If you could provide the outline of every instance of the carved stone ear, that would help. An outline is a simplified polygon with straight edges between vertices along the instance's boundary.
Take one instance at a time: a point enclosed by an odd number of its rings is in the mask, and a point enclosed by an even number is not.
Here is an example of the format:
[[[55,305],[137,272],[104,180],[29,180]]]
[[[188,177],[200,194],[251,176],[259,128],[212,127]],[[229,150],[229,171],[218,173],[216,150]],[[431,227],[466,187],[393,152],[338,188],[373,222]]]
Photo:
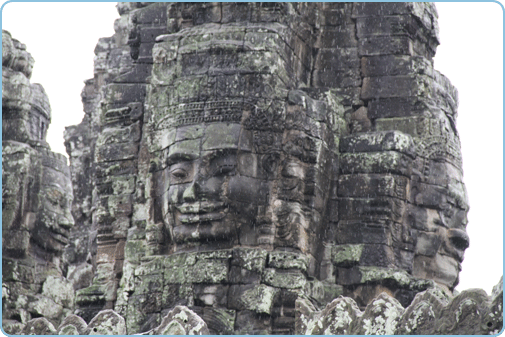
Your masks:
[[[261,168],[265,171],[267,175],[271,176],[275,173],[276,173],[279,163],[280,159],[280,155],[277,153],[271,153],[261,156]]]

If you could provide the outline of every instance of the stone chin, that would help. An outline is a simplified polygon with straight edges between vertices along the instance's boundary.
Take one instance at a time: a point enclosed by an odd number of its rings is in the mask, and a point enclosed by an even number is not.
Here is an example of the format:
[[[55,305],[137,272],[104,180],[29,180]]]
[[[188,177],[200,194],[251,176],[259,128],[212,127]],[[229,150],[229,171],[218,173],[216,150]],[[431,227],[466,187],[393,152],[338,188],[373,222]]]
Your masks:
[[[414,259],[414,271],[413,276],[420,278],[433,280],[438,284],[451,290],[459,283],[459,273],[461,270],[461,263],[453,257],[437,253],[434,257],[418,256]]]
[[[62,252],[65,247],[68,243],[68,231],[62,231],[62,233],[58,233],[51,231],[47,229],[42,229],[40,230],[34,230],[32,235],[32,239],[34,243],[43,249],[48,252],[57,253]]]
[[[69,242],[68,238],[70,230],[74,223],[73,218],[69,219],[63,215],[44,210],[39,215],[39,221],[36,223],[31,236],[32,241],[38,246],[49,252],[58,253],[62,251]]]
[[[218,212],[199,214],[182,214],[178,212],[175,214],[176,224],[173,229],[174,242],[177,244],[182,244],[190,242],[207,241],[222,241],[234,236],[235,232],[234,228],[225,220],[226,214],[223,212],[216,213]]]

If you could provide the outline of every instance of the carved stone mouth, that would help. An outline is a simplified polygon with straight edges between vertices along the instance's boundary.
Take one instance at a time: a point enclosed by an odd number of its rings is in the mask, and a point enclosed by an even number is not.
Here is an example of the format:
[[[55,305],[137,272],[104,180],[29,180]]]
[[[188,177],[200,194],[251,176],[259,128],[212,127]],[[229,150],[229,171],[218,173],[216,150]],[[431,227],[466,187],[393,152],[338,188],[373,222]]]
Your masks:
[[[224,212],[211,212],[213,213],[191,214],[179,214],[178,219],[182,224],[198,223],[211,221],[215,221],[223,219],[226,215],[226,213]]]
[[[67,245],[69,242],[69,241],[66,235],[63,234],[53,233],[52,232],[51,236],[53,239],[63,244],[63,245]]]
[[[448,232],[448,237],[450,244],[448,248],[450,255],[456,259],[460,264],[463,260],[465,251],[469,246],[469,239],[468,235],[465,231],[457,229],[450,229]]]
[[[223,202],[197,202],[193,203],[186,203],[175,207],[179,214],[177,216],[178,221],[183,224],[200,223],[204,222],[221,220],[226,216],[227,212],[226,204]]]
[[[213,202],[201,201],[203,202],[185,203],[180,205],[176,205],[175,208],[182,214],[194,214],[192,215],[198,214],[211,213],[222,210],[227,206],[224,202]]]
[[[62,226],[58,224],[57,226],[52,226],[52,227],[49,231],[50,235],[59,241],[63,241],[59,239],[62,238],[67,241],[68,241],[69,232],[68,228]]]

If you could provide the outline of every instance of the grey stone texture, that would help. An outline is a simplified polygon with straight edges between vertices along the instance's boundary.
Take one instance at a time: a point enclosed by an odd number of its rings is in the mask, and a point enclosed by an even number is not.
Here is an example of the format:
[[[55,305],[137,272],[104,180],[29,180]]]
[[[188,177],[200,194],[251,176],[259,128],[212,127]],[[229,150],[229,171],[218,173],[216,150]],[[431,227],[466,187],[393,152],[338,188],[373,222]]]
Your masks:
[[[2,141],[2,318],[4,331],[8,333],[40,334],[56,332],[54,328],[62,319],[74,310],[74,287],[72,281],[66,278],[66,265],[62,258],[74,222],[71,212],[73,196],[69,170],[65,156],[51,152],[46,140],[46,133],[51,117],[51,113],[48,99],[41,85],[30,83],[30,76],[34,61],[23,44],[12,38],[8,32],[2,31],[3,56],[2,65],[2,122],[3,128]]]
[[[385,292],[380,294],[367,305],[364,311],[360,310],[353,299],[341,296],[331,302],[321,311],[315,310],[310,302],[301,298],[297,300],[296,323],[296,335],[308,334],[325,335],[460,335],[483,335],[499,333],[503,327],[503,313],[497,311],[503,300],[503,293],[502,289],[489,296],[481,289],[469,289],[453,297],[444,290],[438,287],[434,287],[417,294],[411,304],[405,308],[393,297]],[[496,288],[502,287],[501,279]]]
[[[453,295],[469,239],[466,232],[468,204],[463,178],[460,144],[456,127],[458,96],[448,79],[433,69],[433,57],[439,43],[436,8],[430,3],[148,3],[119,3],[114,36],[100,39],[95,49],[94,79],[86,80],[82,95],[85,116],[79,125],[67,127],[64,135],[71,171],[54,161],[41,166],[45,131],[50,120],[49,105],[41,87],[28,82],[33,61],[23,46],[4,32],[4,119],[12,126],[4,130],[3,170],[17,173],[4,178],[4,214],[14,224],[2,233],[14,244],[4,244],[4,270],[12,270],[12,286],[28,287],[25,297],[40,293],[62,307],[59,312],[35,314],[21,306],[17,290],[6,294],[4,318],[12,332],[19,332],[37,315],[47,317],[60,334],[301,334],[488,333],[502,328],[501,287],[490,297],[478,290]],[[63,243],[37,239],[51,237],[52,225],[29,227],[39,217],[52,220],[36,202],[48,199],[31,187],[38,178],[34,167],[43,167],[43,181],[66,179],[64,194],[75,221]],[[55,273],[32,281],[36,266],[24,262],[32,245],[56,255]],[[53,290],[56,283],[72,295],[56,295]]]

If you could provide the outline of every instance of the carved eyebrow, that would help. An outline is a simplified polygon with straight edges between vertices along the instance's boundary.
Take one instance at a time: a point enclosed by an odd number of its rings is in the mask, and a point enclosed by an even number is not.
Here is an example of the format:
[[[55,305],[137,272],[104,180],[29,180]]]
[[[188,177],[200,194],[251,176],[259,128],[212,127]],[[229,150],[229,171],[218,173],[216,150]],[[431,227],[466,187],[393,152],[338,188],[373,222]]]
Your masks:
[[[206,160],[210,160],[215,158],[218,157],[222,157],[230,155],[236,155],[238,152],[238,150],[233,148],[231,149],[220,149],[204,151],[201,153],[203,153],[202,158]]]
[[[170,165],[174,164],[178,162],[188,161],[192,161],[198,158],[198,156],[194,154],[190,154],[185,152],[175,152],[171,154],[170,154],[167,159],[167,164]]]
[[[56,190],[61,193],[66,193],[66,191],[64,187],[57,183],[51,182],[49,183],[43,183],[41,184],[42,188],[50,189],[52,190]]]

